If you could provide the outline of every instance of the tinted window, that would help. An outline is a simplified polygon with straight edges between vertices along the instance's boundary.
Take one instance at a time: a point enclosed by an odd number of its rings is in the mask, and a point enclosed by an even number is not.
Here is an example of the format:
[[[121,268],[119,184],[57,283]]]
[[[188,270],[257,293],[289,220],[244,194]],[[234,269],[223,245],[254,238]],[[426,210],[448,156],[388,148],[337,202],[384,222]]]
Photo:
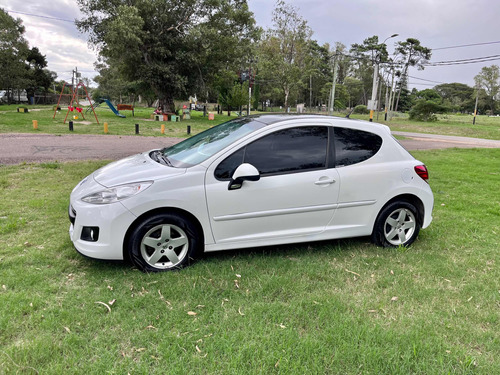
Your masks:
[[[241,118],[232,120],[207,130],[170,147],[166,148],[162,150],[163,154],[167,157],[174,167],[180,167],[185,168],[202,162],[229,145],[248,134],[266,125],[251,118]]]
[[[244,149],[241,149],[228,157],[223,161],[219,164],[215,171],[215,178],[222,180],[229,180],[237,167],[243,163]]]
[[[264,137],[248,145],[245,154],[244,161],[253,165],[259,170],[260,174],[269,174],[301,171],[322,168],[324,168],[326,164],[328,137],[328,132],[326,127],[307,127],[293,128],[281,130]]]
[[[368,159],[377,153],[381,146],[382,140],[379,136],[372,133],[358,130],[336,127],[334,131],[335,152],[336,162],[336,167],[346,166],[358,163]]]

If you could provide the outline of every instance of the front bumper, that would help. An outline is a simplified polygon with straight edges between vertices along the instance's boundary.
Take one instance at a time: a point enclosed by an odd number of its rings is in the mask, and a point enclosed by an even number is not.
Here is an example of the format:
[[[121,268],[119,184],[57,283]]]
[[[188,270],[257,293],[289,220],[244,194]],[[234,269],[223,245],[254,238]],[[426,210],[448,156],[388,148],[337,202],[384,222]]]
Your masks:
[[[69,230],[70,237],[77,251],[83,255],[92,258],[110,260],[122,260],[124,256],[123,252],[124,240],[127,230],[134,221],[137,218],[119,202],[103,205],[97,205],[89,204],[76,200],[71,203],[69,210],[69,216],[71,223]],[[84,227],[99,227],[99,237],[97,241],[82,240],[82,231]]]

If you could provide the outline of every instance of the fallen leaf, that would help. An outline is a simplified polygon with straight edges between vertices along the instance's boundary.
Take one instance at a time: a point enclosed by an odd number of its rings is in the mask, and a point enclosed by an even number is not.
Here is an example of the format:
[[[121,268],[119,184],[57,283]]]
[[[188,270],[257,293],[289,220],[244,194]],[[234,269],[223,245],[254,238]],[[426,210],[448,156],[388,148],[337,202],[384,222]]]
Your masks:
[[[466,301],[469,302],[471,301],[473,297],[472,296]]]
[[[374,310],[368,310],[368,312],[372,313],[376,313],[378,311]]]
[[[241,278],[241,275],[240,274],[236,274],[236,277]]]
[[[201,350],[197,345],[195,346],[197,351],[200,353],[201,353]]]
[[[238,310],[238,313],[242,316],[246,315],[245,314],[241,312],[241,306]]]
[[[361,277],[361,275],[355,272],[351,271],[347,269],[345,269],[345,271],[358,276],[359,277]]]
[[[206,306],[204,305],[198,305],[196,307],[198,308],[202,308]]]
[[[197,314],[197,313],[192,311],[188,311],[188,313],[187,314],[191,316],[196,316]]]
[[[134,350],[137,352],[142,352],[146,350],[146,348],[139,348]]]
[[[111,307],[116,301],[116,299],[114,299],[108,302]]]
[[[285,329],[286,327],[284,324],[280,323],[279,326],[280,328]]]
[[[2,285],[2,289],[4,290],[8,290],[7,289],[6,285]]]
[[[95,304],[100,304],[104,306],[108,309],[108,312],[111,312],[111,309],[109,305],[103,302],[99,301],[95,302]]]
[[[109,285],[108,284],[107,288],[112,291],[113,289],[113,287]]]
[[[63,327],[66,331],[67,333],[71,333],[70,329],[67,327]]]
[[[390,270],[391,275],[394,275],[394,271],[392,270]]]
[[[399,298],[395,296],[391,298],[391,301],[397,301],[398,299]]]
[[[144,329],[157,329],[157,328],[151,325],[149,325]]]

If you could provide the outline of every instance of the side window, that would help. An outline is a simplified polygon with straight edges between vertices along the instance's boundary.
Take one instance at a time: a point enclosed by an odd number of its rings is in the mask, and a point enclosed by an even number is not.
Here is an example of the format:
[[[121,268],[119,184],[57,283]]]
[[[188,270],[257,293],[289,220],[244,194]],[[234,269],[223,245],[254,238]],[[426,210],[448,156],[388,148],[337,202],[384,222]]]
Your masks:
[[[261,175],[291,172],[297,172],[325,168],[326,164],[328,139],[328,131],[326,127],[322,126],[310,126],[285,129],[275,132],[247,145],[245,154],[244,161],[253,165],[258,169]]]
[[[214,173],[215,177],[219,180],[229,180],[237,167],[243,163],[244,148],[237,151],[222,161],[217,167]]]
[[[334,132],[334,139],[336,167],[346,166],[358,163],[368,159],[375,155],[382,145],[382,139],[377,135],[369,132],[345,128],[335,127]]]

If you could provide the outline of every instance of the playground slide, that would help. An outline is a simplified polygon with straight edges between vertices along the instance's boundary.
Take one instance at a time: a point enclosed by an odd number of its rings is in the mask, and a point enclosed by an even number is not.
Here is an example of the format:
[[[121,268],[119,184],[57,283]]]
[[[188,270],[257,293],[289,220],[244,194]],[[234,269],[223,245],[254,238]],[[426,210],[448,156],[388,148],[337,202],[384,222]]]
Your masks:
[[[104,101],[112,111],[114,114],[122,118],[126,118],[126,116],[122,114],[119,113],[119,112],[113,105],[109,100],[105,99]]]

